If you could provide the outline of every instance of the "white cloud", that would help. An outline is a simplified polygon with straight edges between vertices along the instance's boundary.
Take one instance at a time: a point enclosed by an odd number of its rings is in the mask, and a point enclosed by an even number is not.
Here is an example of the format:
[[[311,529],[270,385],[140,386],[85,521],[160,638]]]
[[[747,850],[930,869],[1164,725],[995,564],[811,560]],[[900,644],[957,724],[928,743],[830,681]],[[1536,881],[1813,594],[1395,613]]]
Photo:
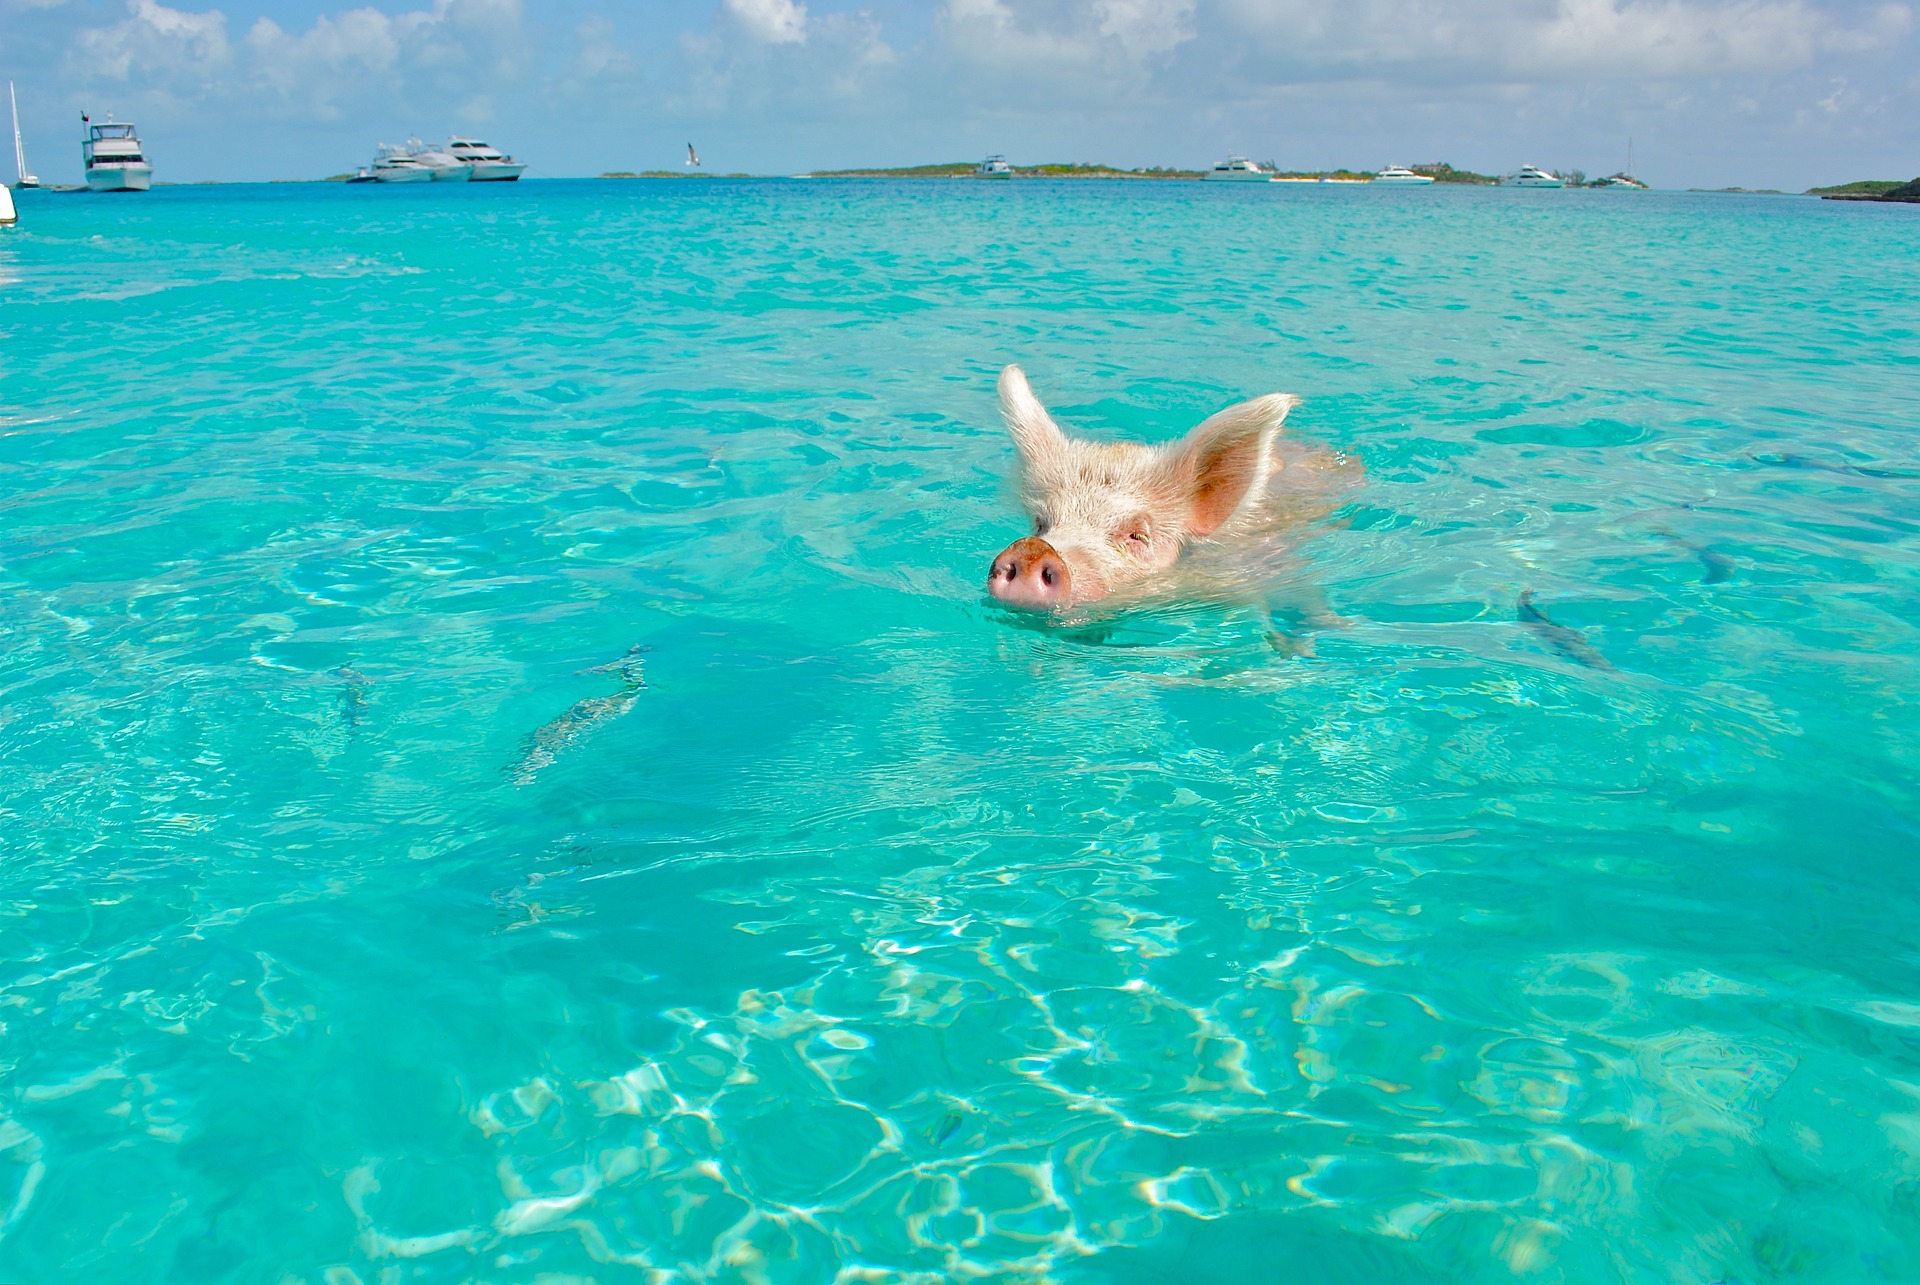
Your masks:
[[[114,26],[89,28],[81,32],[78,43],[90,71],[125,82],[136,65],[160,63],[182,79],[203,84],[228,67],[231,56],[224,14],[217,10],[196,13],[173,9],[150,0],[128,0],[129,17]]]
[[[197,12],[171,8],[152,0],[128,0],[128,16],[118,23],[85,29],[77,38],[69,69],[79,80],[128,82],[158,101],[244,101],[280,114],[296,113],[324,120],[341,120],[347,107],[408,98],[415,91],[438,102],[471,100],[474,81],[511,79],[520,48],[521,0],[435,0],[430,8],[391,13],[369,6],[317,17],[305,31],[290,32],[268,17],[259,17],[238,42],[229,38],[227,16],[218,8]]]
[[[1038,70],[1064,74],[1104,69],[1110,75],[1153,55],[1164,54],[1191,39],[1195,0],[1020,0],[1017,5],[1006,0],[945,0],[936,20],[946,53],[987,70],[1027,76]]]
[[[1140,56],[1165,54],[1195,37],[1191,23],[1196,0],[1095,0],[1093,7],[1101,34],[1117,39],[1130,55]]]
[[[806,4],[790,0],[724,0],[725,9],[731,14],[757,39],[770,44],[797,44],[806,42],[808,17]]]
[[[373,9],[356,9],[332,18],[322,14],[308,31],[296,35],[288,33],[267,17],[258,19],[243,41],[252,59],[254,77],[284,95],[293,96],[319,76],[355,70],[387,70],[399,59],[401,32],[396,30],[396,19]]]

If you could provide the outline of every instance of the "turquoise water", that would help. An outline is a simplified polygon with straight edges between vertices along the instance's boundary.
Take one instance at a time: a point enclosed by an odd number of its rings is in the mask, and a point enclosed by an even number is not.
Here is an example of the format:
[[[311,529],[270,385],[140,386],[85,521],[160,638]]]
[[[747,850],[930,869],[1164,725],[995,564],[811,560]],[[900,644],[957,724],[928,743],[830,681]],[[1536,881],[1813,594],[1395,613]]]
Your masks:
[[[0,265],[0,1280],[29,1282],[1854,1281],[1920,1278],[1920,228],[1912,210],[1782,199],[1568,192],[1250,190],[1178,184],[765,182],[432,188],[225,187],[112,198],[26,193]],[[1298,392],[1292,431],[1360,458],[1368,478],[1280,576],[1348,621],[1289,658],[1245,608],[1201,602],[1129,613],[1093,631],[1034,628],[983,601],[987,558],[1020,533],[991,382],[1017,360],[1064,421],[1095,433],[1165,438],[1243,395]],[[1564,632],[1519,618],[1521,591]]]

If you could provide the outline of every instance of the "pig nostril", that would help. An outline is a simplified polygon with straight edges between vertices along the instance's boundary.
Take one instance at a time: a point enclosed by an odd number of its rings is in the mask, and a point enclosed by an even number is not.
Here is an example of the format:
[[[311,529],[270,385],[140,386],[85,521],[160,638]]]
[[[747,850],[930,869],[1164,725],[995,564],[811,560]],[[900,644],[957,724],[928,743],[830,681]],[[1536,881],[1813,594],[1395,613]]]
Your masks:
[[[1053,568],[1049,565],[1043,565],[1041,569],[1041,578],[1044,583],[1049,586],[1053,586],[1055,579],[1055,574]]]

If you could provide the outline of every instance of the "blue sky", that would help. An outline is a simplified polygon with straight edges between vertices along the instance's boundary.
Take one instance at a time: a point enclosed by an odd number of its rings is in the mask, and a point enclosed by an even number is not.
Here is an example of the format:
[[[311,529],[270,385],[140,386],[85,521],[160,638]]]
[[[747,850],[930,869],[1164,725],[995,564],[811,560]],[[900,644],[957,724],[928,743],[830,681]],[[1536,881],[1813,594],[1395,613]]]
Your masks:
[[[377,141],[477,132],[552,176],[678,166],[690,138],[713,169],[764,173],[979,157],[1202,166],[1233,150],[1294,167],[1446,161],[1490,172],[1531,163],[1609,173],[1624,165],[1631,136],[1636,170],[1659,186],[1804,186],[1859,177],[1912,177],[1920,172],[1920,0],[869,0],[373,0],[232,0],[211,8],[190,0],[0,0],[0,74],[17,81],[31,164],[46,181],[78,181],[78,111],[137,119],[162,180],[316,178],[367,162]]]

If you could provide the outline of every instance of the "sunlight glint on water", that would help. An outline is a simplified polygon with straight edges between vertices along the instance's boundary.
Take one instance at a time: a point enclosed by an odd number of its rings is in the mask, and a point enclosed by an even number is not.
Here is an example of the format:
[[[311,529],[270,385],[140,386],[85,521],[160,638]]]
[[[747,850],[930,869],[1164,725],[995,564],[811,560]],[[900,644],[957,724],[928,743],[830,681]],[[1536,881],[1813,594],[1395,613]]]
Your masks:
[[[509,189],[179,188],[122,200],[26,192],[0,271],[0,1279],[97,1281],[1888,1281],[1920,1278],[1920,893],[1916,892],[1920,583],[1920,258],[1908,209],[1633,193],[1273,189],[1037,182],[526,183]],[[1286,590],[1349,621],[1288,658],[1249,609],[1201,602],[1049,631],[983,602],[987,557],[1019,533],[991,380],[1018,360],[1063,421],[1097,433],[1166,438],[1243,395],[1301,393],[1290,429],[1358,456],[1368,481],[1301,552]]]

